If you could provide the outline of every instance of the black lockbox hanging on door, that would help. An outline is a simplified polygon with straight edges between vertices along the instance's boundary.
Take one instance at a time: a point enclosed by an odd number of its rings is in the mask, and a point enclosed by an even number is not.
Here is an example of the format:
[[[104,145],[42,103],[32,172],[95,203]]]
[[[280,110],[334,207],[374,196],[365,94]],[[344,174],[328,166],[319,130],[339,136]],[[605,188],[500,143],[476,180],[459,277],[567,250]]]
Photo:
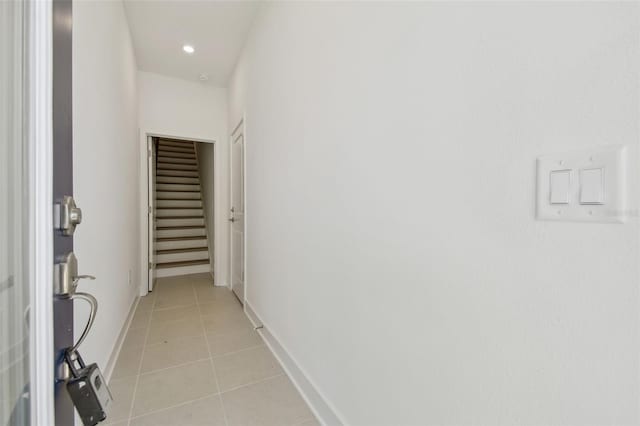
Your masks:
[[[86,366],[81,356],[77,351],[67,351],[65,358],[71,372],[72,377],[67,381],[67,388],[72,401],[85,426],[93,426],[106,419],[108,409],[113,401],[110,391],[96,363]]]

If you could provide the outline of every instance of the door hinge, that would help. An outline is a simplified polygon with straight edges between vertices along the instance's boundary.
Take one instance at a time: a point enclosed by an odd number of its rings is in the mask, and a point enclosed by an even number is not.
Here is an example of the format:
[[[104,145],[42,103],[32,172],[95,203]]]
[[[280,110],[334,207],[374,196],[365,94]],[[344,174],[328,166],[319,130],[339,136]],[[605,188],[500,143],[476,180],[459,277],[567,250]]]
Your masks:
[[[149,270],[153,269],[153,262],[149,262],[148,264],[148,268]]]

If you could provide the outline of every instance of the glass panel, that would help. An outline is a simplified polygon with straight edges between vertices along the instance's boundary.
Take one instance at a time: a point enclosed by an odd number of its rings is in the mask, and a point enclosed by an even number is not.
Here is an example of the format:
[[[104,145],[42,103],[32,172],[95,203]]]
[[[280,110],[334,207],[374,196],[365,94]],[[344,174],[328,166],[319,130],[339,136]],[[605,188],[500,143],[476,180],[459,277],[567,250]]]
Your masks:
[[[23,64],[23,6],[23,1],[0,1],[0,425],[28,425],[30,405],[29,398],[29,338],[28,321],[29,293],[27,241],[28,227],[26,161],[26,133],[23,129]]]

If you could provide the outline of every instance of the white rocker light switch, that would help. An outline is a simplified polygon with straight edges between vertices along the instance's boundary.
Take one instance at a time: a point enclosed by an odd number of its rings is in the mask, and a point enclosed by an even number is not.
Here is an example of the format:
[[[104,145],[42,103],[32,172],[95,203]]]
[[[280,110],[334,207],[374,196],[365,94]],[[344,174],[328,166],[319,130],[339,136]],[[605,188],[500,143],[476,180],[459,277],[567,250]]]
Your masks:
[[[580,204],[593,204],[597,205],[604,204],[604,168],[595,168],[593,169],[584,169],[580,170]]]

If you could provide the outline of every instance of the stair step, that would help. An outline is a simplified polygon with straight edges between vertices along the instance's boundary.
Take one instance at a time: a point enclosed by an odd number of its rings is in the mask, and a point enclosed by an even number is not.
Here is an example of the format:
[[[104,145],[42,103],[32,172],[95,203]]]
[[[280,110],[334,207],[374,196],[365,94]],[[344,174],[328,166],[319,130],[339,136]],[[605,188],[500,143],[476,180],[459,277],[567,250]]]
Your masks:
[[[200,200],[202,195],[198,192],[192,192],[170,191],[156,191],[156,200],[177,200],[181,199]]]
[[[171,268],[183,266],[198,265],[209,264],[209,259],[203,260],[181,261],[168,263],[158,264],[157,263],[156,268],[159,269]]]
[[[180,158],[191,159],[195,160],[196,158],[194,153],[192,151],[191,153],[187,152],[180,152],[170,151],[163,149],[159,149],[158,154],[157,152],[158,157],[163,157]]]
[[[193,142],[189,141],[170,140],[168,139],[163,139],[159,140],[159,146],[166,146],[181,147],[185,148],[188,147],[193,148]]]
[[[157,165],[157,170],[182,170],[193,171],[197,172],[197,167],[194,165],[182,164],[166,163],[162,163],[158,162]]]
[[[163,145],[159,145],[158,147],[158,151],[174,152],[183,153],[188,153],[193,154],[194,152],[194,148],[192,147],[180,147]]]
[[[156,185],[156,191],[164,191],[185,192],[195,192],[199,193],[201,189],[200,185],[190,184],[168,184],[160,183]]]
[[[172,183],[195,184],[199,184],[199,177],[188,177],[166,176],[156,176],[156,183]]]
[[[184,249],[189,248],[193,248],[208,247],[207,240],[205,237],[187,237],[185,238],[170,238],[156,239],[154,246],[156,250]]]
[[[187,249],[181,249],[173,251],[170,253],[160,253],[156,252],[154,259],[154,263],[159,264],[157,265],[163,264],[184,261],[202,260],[209,259],[209,253],[207,248]]]
[[[163,218],[173,217],[188,216],[193,216],[204,217],[203,208],[156,208],[156,216],[158,219]]]
[[[204,225],[193,225],[195,226],[191,226],[171,227],[156,227],[156,230],[169,230],[169,229],[173,230],[184,229],[182,230],[195,229],[200,229],[198,228],[204,229]]]
[[[178,199],[180,200],[168,200],[156,200],[156,208],[202,208],[202,201],[200,200]]]
[[[169,176],[192,177],[196,177],[196,179],[199,175],[197,170],[193,171],[181,170],[172,170],[164,169],[162,170],[156,170],[156,177],[161,176]]]
[[[197,260],[209,259],[209,249],[206,247],[193,247],[189,248],[185,248],[166,250],[156,250],[154,261],[157,265],[176,262],[181,262]]]
[[[162,218],[158,218],[156,222],[156,227],[162,227],[167,228],[174,227],[197,226],[205,226],[204,217],[200,217],[194,216],[193,217],[187,216],[177,216],[179,217]]]
[[[160,253],[156,252],[156,256],[154,258],[154,263],[159,264],[157,265],[168,263],[178,262],[183,261],[204,260],[209,258],[209,254],[208,249],[196,248],[198,249],[187,249],[169,253]]]
[[[164,269],[156,269],[155,274],[157,278],[188,275],[192,274],[211,273],[211,265],[208,263],[202,263],[204,264],[199,264],[166,268]]]
[[[206,242],[206,237],[202,236],[192,236],[188,237],[176,237],[160,238],[156,238],[156,241],[159,242],[180,241],[187,240],[205,240]]]
[[[176,157],[172,157],[158,156],[157,158],[157,162],[160,163],[182,164],[186,164],[195,165],[197,164],[195,158],[193,159],[180,158]]]
[[[174,249],[160,250],[156,250],[155,253],[158,254],[168,254],[183,253],[197,251],[195,252],[202,251],[206,251],[209,249],[206,247],[199,247],[195,248]]]
[[[186,226],[184,227],[162,227],[156,228],[155,235],[158,240],[163,240],[169,238],[173,238],[184,239],[190,237],[198,237],[202,238],[206,237],[206,232],[204,226]]]

